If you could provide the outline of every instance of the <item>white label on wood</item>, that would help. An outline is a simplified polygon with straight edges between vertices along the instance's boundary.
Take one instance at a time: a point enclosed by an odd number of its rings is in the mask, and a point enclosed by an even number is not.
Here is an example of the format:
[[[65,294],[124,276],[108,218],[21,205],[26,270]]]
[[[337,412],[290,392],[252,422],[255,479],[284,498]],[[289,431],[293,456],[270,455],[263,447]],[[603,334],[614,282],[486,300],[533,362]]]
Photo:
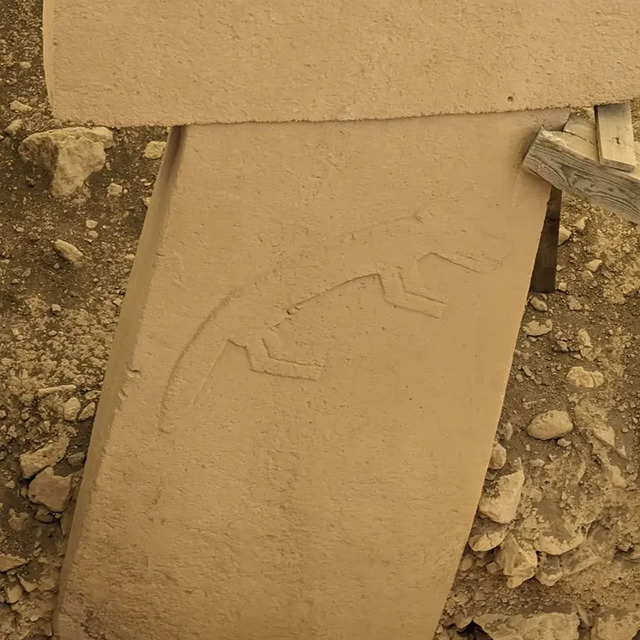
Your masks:
[[[636,166],[636,161],[630,102],[616,104],[600,105],[595,108],[600,162],[606,166],[626,171],[633,171]]]

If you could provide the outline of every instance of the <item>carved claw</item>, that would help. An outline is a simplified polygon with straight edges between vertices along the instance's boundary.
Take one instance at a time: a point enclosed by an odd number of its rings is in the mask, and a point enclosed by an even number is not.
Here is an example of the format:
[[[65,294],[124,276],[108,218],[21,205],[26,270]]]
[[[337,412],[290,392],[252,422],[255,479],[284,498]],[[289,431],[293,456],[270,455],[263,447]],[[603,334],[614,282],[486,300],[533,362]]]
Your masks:
[[[254,371],[284,377],[314,380],[319,380],[324,364],[316,362],[300,362],[282,357],[284,350],[274,331],[268,331],[265,335],[253,337],[243,345],[247,352],[251,368]]]
[[[379,273],[385,297],[387,301],[395,306],[422,313],[432,317],[439,318],[442,314],[448,300],[422,283],[417,272],[417,264],[402,268],[391,268]]]

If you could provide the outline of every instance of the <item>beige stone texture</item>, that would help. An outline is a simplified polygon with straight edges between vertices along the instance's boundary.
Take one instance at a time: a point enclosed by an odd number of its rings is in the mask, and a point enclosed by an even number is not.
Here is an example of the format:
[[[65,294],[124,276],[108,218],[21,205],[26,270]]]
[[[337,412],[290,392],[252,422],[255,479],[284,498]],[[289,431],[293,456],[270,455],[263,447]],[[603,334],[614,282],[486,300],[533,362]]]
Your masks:
[[[45,58],[48,84],[56,116],[72,120],[90,120],[104,125],[167,124],[261,121],[309,121],[378,119],[449,113],[495,112],[595,104],[635,97],[640,85],[640,58],[634,50],[640,18],[640,3],[628,0],[352,0],[348,2],[308,0],[272,0],[266,4],[248,0],[144,0],[45,0]]]
[[[548,195],[547,184],[519,170],[524,150],[541,124],[557,128],[568,117],[565,112],[547,111],[350,123],[191,126],[173,129],[142,235],[100,404],[64,571],[57,628],[62,640],[169,638],[184,640],[288,639],[423,640],[433,633],[472,523],[490,453]]]

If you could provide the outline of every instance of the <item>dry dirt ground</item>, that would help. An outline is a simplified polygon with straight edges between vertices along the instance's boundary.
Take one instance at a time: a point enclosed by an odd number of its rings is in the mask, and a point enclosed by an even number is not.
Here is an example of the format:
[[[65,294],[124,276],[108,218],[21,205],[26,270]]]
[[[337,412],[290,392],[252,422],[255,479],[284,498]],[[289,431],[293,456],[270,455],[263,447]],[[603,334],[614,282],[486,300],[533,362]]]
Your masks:
[[[562,224],[572,233],[559,249],[558,291],[528,302],[518,342],[492,464],[478,516],[438,632],[438,639],[562,640],[581,637],[596,640],[632,640],[639,628],[640,560],[640,493],[638,489],[640,376],[640,248],[637,228],[574,200],[565,199]],[[165,139],[166,131],[158,128],[114,130],[114,146],[107,150],[107,165],[88,180],[90,196],[69,200],[54,199],[50,192],[51,175],[21,160],[17,146],[31,133],[86,123],[60,123],[51,118],[46,101],[40,45],[40,0],[3,0],[0,28],[0,131],[19,120],[10,134],[0,135],[0,369],[0,640],[43,639],[52,636],[51,618],[64,548],[111,339],[159,161],[142,156],[148,141]],[[57,240],[69,241],[85,255],[81,267],[69,263],[53,247]],[[45,457],[50,468],[40,471]]]

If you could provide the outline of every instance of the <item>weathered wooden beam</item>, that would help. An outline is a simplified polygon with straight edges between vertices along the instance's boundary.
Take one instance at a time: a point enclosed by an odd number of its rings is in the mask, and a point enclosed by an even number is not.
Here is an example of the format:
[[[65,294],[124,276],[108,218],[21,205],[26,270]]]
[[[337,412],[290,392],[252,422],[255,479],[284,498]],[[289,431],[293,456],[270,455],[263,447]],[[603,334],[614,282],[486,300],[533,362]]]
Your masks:
[[[580,136],[571,131],[555,132],[541,129],[524,159],[524,167],[541,177],[557,188],[583,199],[593,205],[609,210],[636,224],[640,224],[640,170],[625,172],[602,165],[599,161],[597,145],[587,139],[587,124],[583,124]],[[595,124],[587,123],[593,129],[595,138]]]
[[[625,171],[634,171],[637,165],[634,141],[630,102],[616,104],[600,105],[595,107],[596,125],[600,163],[604,165]]]
[[[530,289],[535,292],[543,293],[555,292],[558,242],[562,201],[562,191],[552,186],[550,196],[547,206],[547,209],[531,280]]]

